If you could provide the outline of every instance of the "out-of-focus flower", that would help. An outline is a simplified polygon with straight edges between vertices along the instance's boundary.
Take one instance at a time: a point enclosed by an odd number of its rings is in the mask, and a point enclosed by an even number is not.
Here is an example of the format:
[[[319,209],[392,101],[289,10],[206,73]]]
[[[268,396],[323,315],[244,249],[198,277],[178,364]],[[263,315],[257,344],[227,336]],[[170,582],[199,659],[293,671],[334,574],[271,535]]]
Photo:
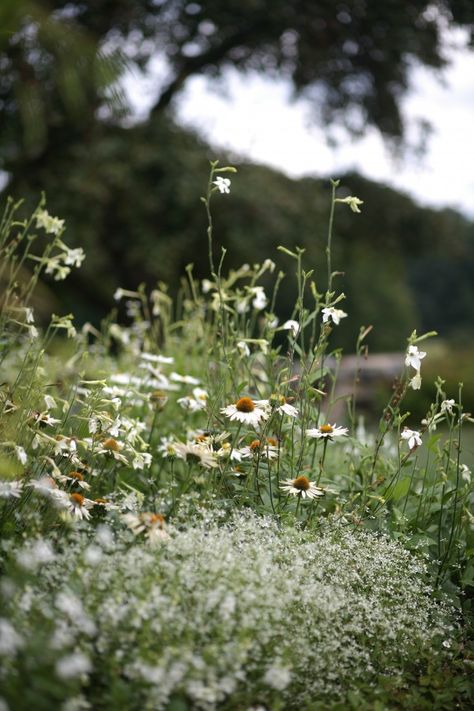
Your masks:
[[[421,436],[419,431],[414,431],[410,429],[405,427],[401,434],[401,439],[407,441],[410,450],[414,449],[422,444]]]
[[[228,194],[230,193],[230,189],[231,181],[230,179],[221,177],[222,176],[217,176],[216,180],[212,182],[214,184],[221,194]]]
[[[343,199],[337,198],[335,202],[349,205],[351,210],[356,213],[360,213],[359,205],[363,205],[363,201],[358,198],[354,196],[349,196]]]

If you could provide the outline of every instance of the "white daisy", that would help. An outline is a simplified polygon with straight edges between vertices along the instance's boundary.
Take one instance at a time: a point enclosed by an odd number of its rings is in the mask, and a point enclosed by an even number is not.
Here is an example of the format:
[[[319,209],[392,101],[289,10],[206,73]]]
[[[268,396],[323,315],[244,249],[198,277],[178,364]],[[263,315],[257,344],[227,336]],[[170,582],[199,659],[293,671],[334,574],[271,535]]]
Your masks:
[[[274,407],[276,412],[287,415],[294,418],[298,417],[298,411],[295,407],[288,403],[286,398],[281,395],[272,395],[269,400],[270,405]]]
[[[221,409],[221,412],[232,421],[238,421],[245,424],[249,424],[255,427],[263,420],[268,419],[268,412],[266,408],[268,401],[258,401],[258,405],[249,397],[243,396],[236,403]]]
[[[266,438],[266,440],[262,441],[258,439],[253,440],[248,446],[244,447],[240,450],[242,457],[259,457],[271,460],[278,458],[278,441],[272,438]]]
[[[408,442],[409,449],[411,450],[421,445],[422,443],[420,432],[411,430],[409,428],[405,427],[401,434],[401,439],[402,439]]]
[[[124,514],[122,518],[133,533],[137,536],[143,533],[150,543],[155,544],[169,538],[169,536],[165,529],[165,520],[162,515],[151,512],[144,512],[137,514]]]
[[[321,439],[327,438],[331,440],[338,437],[347,435],[349,429],[338,426],[328,424],[324,424],[316,428],[307,429],[306,432],[307,436],[312,438]]]
[[[95,505],[94,501],[87,499],[79,493],[74,493],[69,495],[66,507],[73,517],[79,520],[90,519],[91,516],[89,510]]]
[[[321,488],[317,487],[315,483],[310,481],[306,476],[302,475],[294,479],[285,480],[280,486],[281,489],[291,495],[314,499],[315,498],[324,496],[324,492]]]
[[[191,412],[195,412],[201,410],[205,410],[207,405],[208,395],[207,391],[197,387],[193,389],[193,396],[188,396],[180,398],[177,401],[179,405],[185,409],[189,410]]]
[[[0,498],[20,498],[22,493],[23,481],[15,480],[13,481],[0,481]]]
[[[215,455],[206,445],[189,442],[184,443],[180,442],[176,442],[174,446],[177,456],[189,463],[197,463],[204,468],[209,469],[219,466]]]

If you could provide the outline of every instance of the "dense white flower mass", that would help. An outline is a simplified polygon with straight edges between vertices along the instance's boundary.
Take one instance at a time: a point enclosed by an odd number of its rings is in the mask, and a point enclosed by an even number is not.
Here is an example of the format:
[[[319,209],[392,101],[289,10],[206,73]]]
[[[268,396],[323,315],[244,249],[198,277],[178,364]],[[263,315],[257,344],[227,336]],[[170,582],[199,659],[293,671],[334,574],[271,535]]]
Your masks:
[[[275,521],[250,514],[235,515],[226,524],[222,523],[223,512],[206,510],[193,526],[181,525],[164,533],[162,516],[151,513],[127,515],[131,531],[114,532],[101,526],[94,537],[84,531],[62,541],[55,556],[46,556],[41,575],[33,576],[12,594],[5,585],[2,603],[4,618],[0,620],[0,650],[8,705],[16,692],[23,693],[21,669],[27,659],[29,686],[44,682],[45,669],[51,669],[54,704],[66,704],[77,695],[79,679],[85,694],[94,693],[92,707],[107,707],[107,700],[119,693],[123,708],[132,708],[139,697],[143,708],[167,709],[173,697],[187,697],[192,708],[213,710],[237,697],[242,708],[249,709],[262,694],[267,707],[300,711],[309,699],[343,704],[347,694],[361,682],[375,684],[380,674],[380,659],[387,679],[412,667],[414,649],[419,670],[427,661],[440,667],[450,661],[453,626],[451,609],[441,600],[434,602],[425,581],[425,566],[400,546],[382,537],[330,523],[317,534],[299,529],[279,529]],[[105,686],[90,683],[97,672],[108,682]],[[50,691],[44,686],[45,704]]]

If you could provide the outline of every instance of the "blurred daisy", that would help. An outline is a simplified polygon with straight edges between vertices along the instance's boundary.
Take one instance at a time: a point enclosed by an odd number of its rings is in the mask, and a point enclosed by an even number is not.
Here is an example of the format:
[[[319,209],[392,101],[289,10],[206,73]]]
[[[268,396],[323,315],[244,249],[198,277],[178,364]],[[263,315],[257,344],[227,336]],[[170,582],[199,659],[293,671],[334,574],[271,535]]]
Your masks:
[[[91,515],[89,511],[95,504],[95,502],[85,498],[85,497],[78,493],[74,493],[69,495],[66,507],[73,517],[79,520],[90,519]]]
[[[180,398],[177,401],[180,406],[192,412],[206,409],[208,397],[208,392],[198,387],[193,389],[193,396],[188,396]]]
[[[328,424],[324,424],[316,428],[307,429],[306,432],[307,436],[312,438],[321,439],[327,438],[331,440],[335,438],[347,435],[349,429],[338,426]]]
[[[151,512],[143,512],[139,514],[133,514],[131,513],[123,515],[123,519],[135,536],[139,535],[143,533],[150,543],[154,544],[169,538],[169,536],[165,529],[165,520],[162,515]]]
[[[296,478],[284,481],[280,486],[282,490],[294,496],[299,496],[303,498],[315,498],[324,496],[324,492],[321,488],[317,487],[315,483],[310,481],[306,476],[302,475]]]
[[[23,485],[23,481],[19,480],[12,481],[0,481],[0,498],[20,498],[21,496]]]
[[[181,443],[183,442],[176,442],[174,446],[177,456],[190,464],[196,463],[207,469],[213,468],[219,466],[215,455],[207,446],[191,442]]]
[[[347,313],[342,310],[331,307],[326,307],[322,309],[323,318],[323,322],[326,323],[331,319],[337,326],[342,318],[347,317]]]
[[[268,419],[268,412],[266,408],[268,401],[258,401],[258,404],[249,397],[243,396],[236,403],[221,409],[221,412],[232,421],[238,421],[242,423],[251,425],[255,427],[263,420]]]
[[[258,439],[253,440],[249,445],[241,449],[241,454],[243,458],[248,457],[257,456],[271,460],[278,458],[278,441],[272,438],[266,438],[266,440],[262,441]]]
[[[272,395],[269,400],[270,405],[274,407],[276,412],[281,414],[285,414],[291,417],[298,417],[298,411],[295,407],[290,404],[284,396],[280,395]]]
[[[422,443],[421,437],[419,431],[414,431],[409,429],[405,427],[401,434],[401,439],[407,441],[410,450],[411,450],[421,445]]]

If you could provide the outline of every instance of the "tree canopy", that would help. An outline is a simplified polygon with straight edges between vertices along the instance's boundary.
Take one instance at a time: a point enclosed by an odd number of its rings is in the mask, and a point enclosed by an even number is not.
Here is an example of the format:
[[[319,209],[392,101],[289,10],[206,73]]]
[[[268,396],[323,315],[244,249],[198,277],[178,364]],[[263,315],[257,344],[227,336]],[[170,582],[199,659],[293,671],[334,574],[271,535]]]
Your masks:
[[[318,119],[326,125],[339,121],[357,134],[372,124],[388,139],[403,139],[404,123],[399,104],[409,85],[411,69],[416,63],[439,69],[446,64],[443,35],[447,28],[464,28],[473,34],[474,4],[469,0],[340,0],[271,0],[199,0],[95,0],[91,3],[74,0],[3,0],[0,12],[0,118],[3,126],[1,151],[4,169],[13,170],[26,156],[40,155],[67,125],[69,133],[85,133],[96,118],[123,116],[125,108],[121,99],[118,80],[127,64],[144,69],[156,53],[166,58],[169,74],[163,86],[156,88],[157,99],[152,111],[159,112],[169,104],[191,75],[202,74],[218,76],[229,66],[242,70],[256,70],[271,76],[289,77],[297,95],[307,96]]]

